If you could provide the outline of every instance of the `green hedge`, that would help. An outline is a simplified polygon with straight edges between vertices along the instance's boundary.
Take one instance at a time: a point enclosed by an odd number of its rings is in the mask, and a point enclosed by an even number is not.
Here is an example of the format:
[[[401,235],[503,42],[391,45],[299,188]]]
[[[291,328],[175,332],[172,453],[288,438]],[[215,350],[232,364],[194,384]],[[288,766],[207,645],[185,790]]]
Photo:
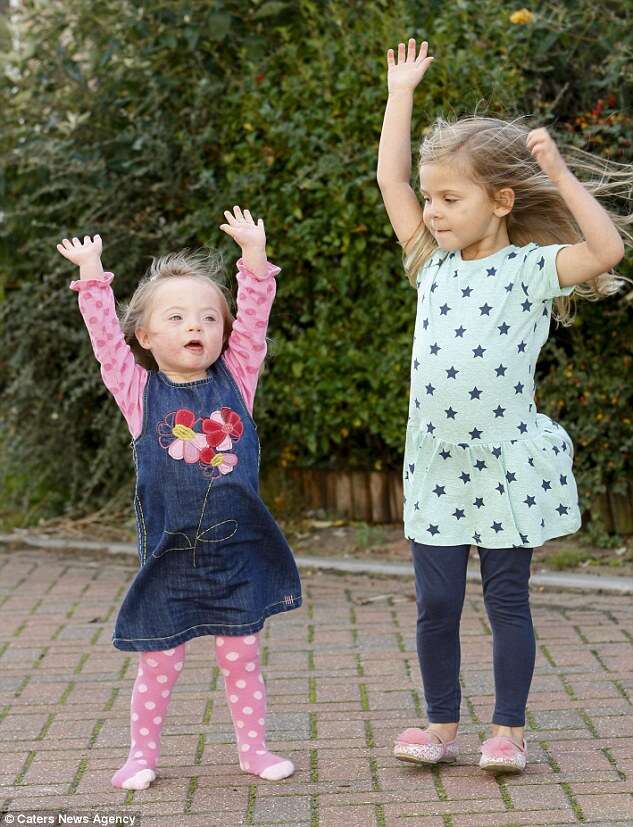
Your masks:
[[[421,4],[412,0],[260,2],[171,0],[142,5],[119,0],[47,2],[24,0],[31,20],[22,36],[29,54],[6,58],[7,83],[0,92],[5,117],[0,276],[3,292],[0,418],[6,510],[30,519],[100,506],[130,482],[129,435],[102,384],[68,284],[72,274],[54,248],[59,236],[100,231],[105,239],[104,265],[116,272],[117,298],[128,297],[152,254],[205,243],[224,250],[229,273],[236,253],[217,228],[225,208],[237,202],[266,217],[271,257],[283,267],[270,329],[272,354],[255,403],[266,461],[328,466],[397,467],[401,461],[415,295],[404,280],[400,257],[375,184],[376,152],[385,99],[384,51],[408,34],[429,39],[437,59],[416,99],[415,135],[438,113],[460,115],[478,108],[507,115],[530,111],[568,140],[629,162],[631,121],[622,115],[632,101],[622,29],[626,3],[543,3],[531,23],[511,23],[516,6],[487,0]],[[575,327],[555,332],[541,363],[540,407],[561,418],[578,444],[577,469],[585,502],[602,487],[631,474],[629,405],[621,383],[630,330],[630,306],[615,298],[604,304],[582,306]],[[591,369],[599,358],[599,378]]]

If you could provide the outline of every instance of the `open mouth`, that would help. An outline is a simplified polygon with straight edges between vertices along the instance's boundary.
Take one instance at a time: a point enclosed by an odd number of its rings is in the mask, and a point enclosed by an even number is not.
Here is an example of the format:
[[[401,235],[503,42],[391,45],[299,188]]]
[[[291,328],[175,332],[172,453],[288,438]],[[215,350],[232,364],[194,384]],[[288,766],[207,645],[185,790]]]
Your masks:
[[[185,344],[185,349],[193,353],[198,354],[202,352],[204,348],[202,343],[198,340],[191,340]]]

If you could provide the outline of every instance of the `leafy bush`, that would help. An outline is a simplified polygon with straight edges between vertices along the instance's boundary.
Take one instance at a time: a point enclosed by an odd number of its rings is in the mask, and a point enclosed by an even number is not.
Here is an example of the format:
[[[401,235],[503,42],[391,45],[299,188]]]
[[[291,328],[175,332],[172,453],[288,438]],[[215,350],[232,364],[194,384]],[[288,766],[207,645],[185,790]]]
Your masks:
[[[266,461],[328,466],[397,467],[401,462],[415,296],[403,278],[401,260],[375,184],[376,153],[385,100],[384,50],[406,36],[428,37],[437,60],[416,98],[415,135],[438,113],[459,115],[482,108],[508,115],[533,111],[540,122],[555,123],[560,137],[630,162],[630,123],[622,114],[630,106],[631,84],[621,26],[627,9],[623,1],[598,7],[588,1],[539,4],[539,15],[515,17],[516,6],[487,0],[419,4],[413,0],[265,2],[158,0],[150,4],[104,0],[97,8],[86,0],[23,0],[22,51],[5,59],[6,83],[0,92],[5,118],[2,179],[6,205],[1,227],[2,340],[0,421],[7,507],[25,512],[24,520],[103,504],[130,482],[129,435],[101,382],[68,282],[73,275],[54,249],[60,236],[100,231],[105,239],[104,265],[117,272],[117,297],[128,297],[152,254],[202,243],[221,248],[231,263],[236,252],[217,230],[224,208],[237,202],[266,217],[270,257],[283,267],[270,330],[272,355],[255,405]],[[631,402],[622,386],[631,307],[616,298],[607,304],[582,306],[574,328],[555,331],[541,366],[540,405],[562,420],[578,444],[577,471],[584,499],[631,471],[629,422],[624,414]],[[609,353],[607,368],[596,377],[591,367]]]

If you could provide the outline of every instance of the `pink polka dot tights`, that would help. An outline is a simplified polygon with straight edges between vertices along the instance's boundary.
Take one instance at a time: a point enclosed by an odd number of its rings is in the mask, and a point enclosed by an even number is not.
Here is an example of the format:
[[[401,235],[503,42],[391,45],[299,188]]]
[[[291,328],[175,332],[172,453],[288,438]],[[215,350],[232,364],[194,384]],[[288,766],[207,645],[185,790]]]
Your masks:
[[[227,697],[235,732],[241,769],[268,780],[280,780],[292,774],[294,767],[291,762],[268,751],[266,747],[266,689],[260,669],[260,655],[259,634],[247,636],[215,637],[217,663],[224,678]],[[127,761],[112,777],[113,786],[126,789],[146,789],[156,777],[155,770],[160,750],[160,735],[174,685],[184,665],[186,645],[182,644],[175,648],[160,652],[140,652],[138,671],[131,698],[131,746]]]

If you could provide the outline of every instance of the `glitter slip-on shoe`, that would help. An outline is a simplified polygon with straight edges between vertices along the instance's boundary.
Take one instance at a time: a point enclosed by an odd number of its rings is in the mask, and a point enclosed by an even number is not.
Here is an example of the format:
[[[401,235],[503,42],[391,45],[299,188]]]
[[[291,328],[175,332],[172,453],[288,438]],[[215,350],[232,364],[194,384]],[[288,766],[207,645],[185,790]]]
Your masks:
[[[456,739],[449,742],[442,742],[437,734],[429,730],[423,730],[419,728],[407,728],[397,737],[394,748],[394,755],[397,759],[408,762],[427,765],[441,763],[451,763],[457,760],[459,751]]]
[[[527,749],[525,739],[520,747],[510,737],[503,735],[498,735],[484,741],[481,747],[482,755],[478,766],[485,770],[495,772],[522,772],[525,768],[527,761]]]

